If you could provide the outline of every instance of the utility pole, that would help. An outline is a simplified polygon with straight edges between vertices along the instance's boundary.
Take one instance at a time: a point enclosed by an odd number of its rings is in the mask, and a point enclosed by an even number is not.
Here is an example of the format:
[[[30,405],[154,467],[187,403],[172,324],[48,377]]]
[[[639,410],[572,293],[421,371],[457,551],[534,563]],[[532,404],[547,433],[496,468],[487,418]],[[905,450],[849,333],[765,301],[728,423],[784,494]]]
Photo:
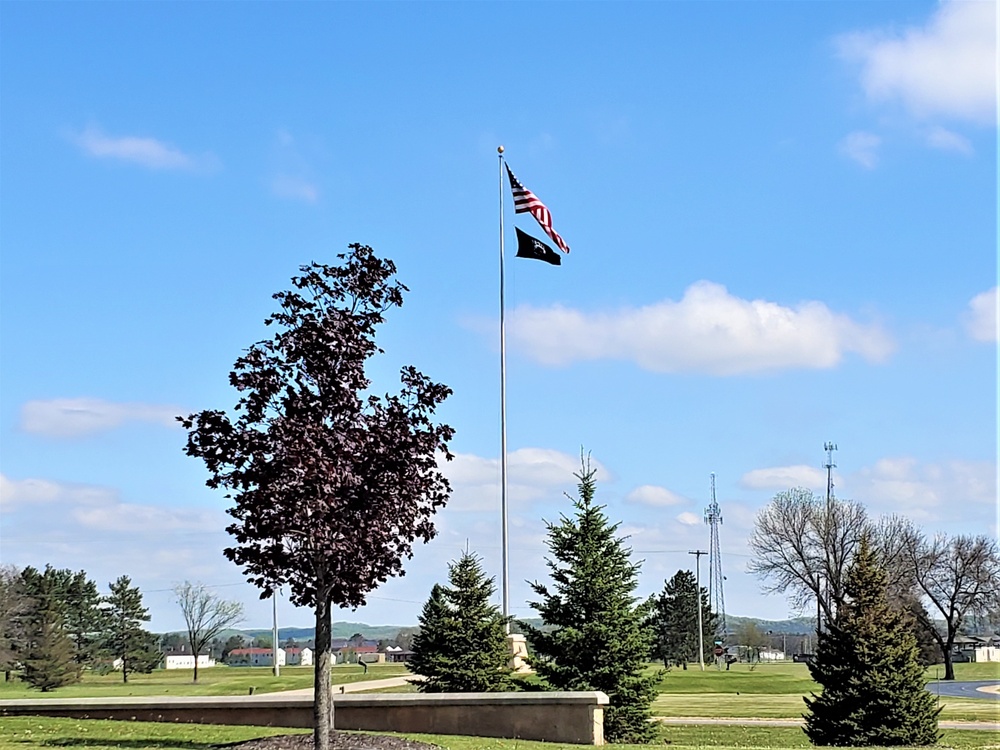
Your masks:
[[[273,674],[276,678],[280,676],[280,671],[278,655],[278,634],[277,613],[276,602],[279,589],[275,588],[272,594],[272,650]]]
[[[699,550],[695,550],[688,553],[696,556],[696,591],[698,606],[698,631],[699,653],[699,662],[701,671],[705,671],[704,656],[703,628],[702,601],[700,583],[700,557],[708,554],[708,552]]]

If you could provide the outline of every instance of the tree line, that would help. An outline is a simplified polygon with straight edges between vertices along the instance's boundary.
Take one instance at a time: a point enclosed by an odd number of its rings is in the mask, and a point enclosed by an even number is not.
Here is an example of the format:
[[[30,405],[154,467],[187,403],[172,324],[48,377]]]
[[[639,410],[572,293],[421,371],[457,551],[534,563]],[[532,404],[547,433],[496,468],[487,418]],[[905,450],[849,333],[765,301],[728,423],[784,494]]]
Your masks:
[[[49,565],[43,571],[30,566],[20,570],[8,565],[0,569],[0,667],[8,681],[15,674],[33,687],[45,692],[79,681],[84,670],[108,671],[119,668],[125,683],[131,673],[149,673],[160,661],[158,637],[144,629],[143,624],[151,618],[142,603],[142,595],[126,575],[110,583],[106,594],[101,594],[95,582],[89,579],[84,571],[57,569]]]
[[[42,570],[29,566],[19,570],[12,566],[0,566],[0,668],[8,681],[15,676],[45,693],[79,681],[85,671],[101,673],[119,670],[126,684],[131,674],[150,672],[162,662],[161,647],[169,645],[143,627],[151,619],[141,592],[126,575],[108,584],[108,592],[103,594],[85,572],[47,566]],[[186,638],[180,639],[196,656],[223,631],[242,618],[242,604],[221,599],[203,585],[186,582],[174,587],[174,594],[186,624]],[[195,657],[194,676],[197,682],[197,661]]]

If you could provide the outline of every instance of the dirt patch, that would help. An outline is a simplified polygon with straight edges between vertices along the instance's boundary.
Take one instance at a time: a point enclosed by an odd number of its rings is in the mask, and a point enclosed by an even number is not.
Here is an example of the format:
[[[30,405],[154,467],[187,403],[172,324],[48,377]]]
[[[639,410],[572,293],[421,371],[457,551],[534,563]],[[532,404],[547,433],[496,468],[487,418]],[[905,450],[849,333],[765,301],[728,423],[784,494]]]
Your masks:
[[[389,735],[361,734],[334,731],[331,735],[330,750],[441,750],[438,746]],[[280,735],[256,739],[244,742],[216,746],[228,750],[313,750],[313,734],[296,734],[294,735]]]

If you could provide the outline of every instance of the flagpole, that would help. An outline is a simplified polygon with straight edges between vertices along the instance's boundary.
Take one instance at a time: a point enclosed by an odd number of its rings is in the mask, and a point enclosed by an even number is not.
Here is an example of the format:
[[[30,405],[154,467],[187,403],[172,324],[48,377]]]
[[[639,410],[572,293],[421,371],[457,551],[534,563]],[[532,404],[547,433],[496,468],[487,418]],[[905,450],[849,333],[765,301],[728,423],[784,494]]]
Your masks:
[[[503,152],[504,148],[501,144],[498,148],[499,182],[499,218],[500,281],[499,285],[500,303],[500,397],[501,419],[501,524],[502,546],[502,613],[505,619],[506,632],[510,635],[509,578],[508,543],[507,472],[506,398],[504,281],[505,277],[504,250]]]

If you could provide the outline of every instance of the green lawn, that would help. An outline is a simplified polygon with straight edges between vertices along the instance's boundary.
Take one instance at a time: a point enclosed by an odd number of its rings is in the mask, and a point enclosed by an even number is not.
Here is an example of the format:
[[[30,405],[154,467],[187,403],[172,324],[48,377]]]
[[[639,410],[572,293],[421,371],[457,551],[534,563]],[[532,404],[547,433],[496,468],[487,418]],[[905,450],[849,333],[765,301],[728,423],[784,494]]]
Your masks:
[[[25,717],[0,718],[0,750],[47,750],[57,747],[83,747],[89,750],[107,750],[126,748],[149,750],[209,750],[214,746],[266,736],[304,731],[250,727],[187,725]],[[670,744],[673,750],[684,750],[710,747],[716,750],[743,750],[777,748],[811,748],[802,731],[796,728],[729,726],[670,726],[662,729],[662,741]],[[434,744],[445,750],[581,750],[579,745],[436,735],[405,735],[414,739]],[[998,748],[997,736],[989,732],[962,730],[946,730],[939,746],[959,750]],[[640,750],[651,746],[635,745],[615,745],[620,750]]]
[[[273,677],[269,668],[257,667],[218,667],[199,670],[199,683],[193,683],[191,670],[157,670],[147,675],[130,675],[128,684],[122,684],[120,672],[107,675],[86,674],[82,682],[47,693],[34,690],[21,681],[0,682],[0,699],[57,697],[62,698],[167,695],[199,696],[246,695],[252,686],[255,693],[264,693],[309,688],[313,686],[313,667],[282,667],[278,678]],[[338,665],[333,668],[332,684],[341,684],[408,674],[405,665],[398,664],[370,665],[366,676],[362,667],[355,665]]]

